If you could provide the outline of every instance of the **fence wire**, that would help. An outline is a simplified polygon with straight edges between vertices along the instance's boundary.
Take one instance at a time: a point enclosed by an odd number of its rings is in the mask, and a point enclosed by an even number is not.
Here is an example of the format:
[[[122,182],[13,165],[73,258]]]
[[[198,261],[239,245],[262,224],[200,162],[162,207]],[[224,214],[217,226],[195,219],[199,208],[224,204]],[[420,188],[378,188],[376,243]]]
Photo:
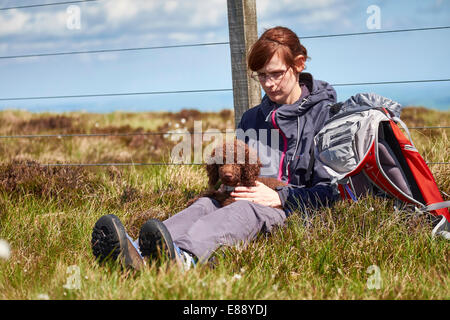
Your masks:
[[[59,167],[96,167],[125,166],[197,166],[206,165],[206,163],[127,163],[122,163],[57,163],[35,164],[32,163],[24,165],[31,166],[45,166],[52,167],[50,166]],[[427,165],[449,165],[450,162],[426,162]]]
[[[136,47],[126,48],[106,49],[75,51],[62,52],[44,53],[37,53],[20,55],[0,56],[0,59],[16,59],[21,58],[42,57],[66,55],[87,54],[106,53],[115,52],[138,51],[147,50],[180,48],[205,46],[230,45],[230,41],[225,41],[223,42],[216,42],[202,43],[188,44],[170,45],[158,46]],[[404,29],[392,30],[349,33],[338,34],[316,35],[300,37],[303,39],[312,39],[327,38],[351,36],[357,36],[379,34],[411,32],[421,31],[440,30],[450,29],[450,26],[440,26],[438,27],[418,28]],[[7,10],[8,8],[2,9]]]
[[[115,93],[84,94],[78,95],[70,95],[48,96],[20,97],[12,97],[0,98],[0,101],[34,100],[58,99],[81,98],[110,97],[125,96],[148,95],[180,94],[202,93],[221,92],[231,92],[234,90],[231,88],[218,88],[214,89],[203,89],[185,90],[163,91],[137,92]],[[437,82],[450,82],[450,77],[445,79],[433,79],[411,80],[388,81],[372,82],[346,83],[342,83],[330,84],[335,87],[346,86],[377,85],[398,84],[424,83]]]
[[[58,2],[43,4],[26,5],[20,6],[8,7],[0,8],[0,11],[3,11],[17,9],[26,9],[30,8],[43,7],[61,5],[74,4],[79,3],[83,3],[100,1],[102,0],[79,0],[77,1],[70,1]]]
[[[173,131],[166,132],[145,132],[123,133],[99,133],[85,134],[81,133],[77,134],[53,134],[31,135],[6,135],[0,136],[0,139],[17,139],[40,138],[57,138],[80,137],[94,137],[125,136],[145,136],[168,135],[199,134],[221,134],[225,135],[231,133],[228,131],[209,131],[205,132]],[[410,127],[407,129],[412,130],[438,129],[450,129],[450,126],[422,126],[420,127]]]
[[[92,134],[64,134],[42,135],[20,135],[0,136],[0,139],[37,138],[52,138],[75,137],[98,137],[121,136],[138,136],[168,135],[175,134],[173,135],[194,134],[228,134],[231,132],[223,131],[210,131],[206,132],[162,132],[116,133]],[[196,166],[206,164],[204,163],[164,163],[160,162],[158,163],[136,163],[133,162],[129,163],[56,163],[38,164],[44,166],[76,167],[82,167],[127,166],[163,166],[192,165]],[[424,126],[420,127],[410,127],[409,130],[414,129],[418,130],[427,129],[450,129],[450,126]],[[426,161],[426,165],[449,165],[450,162],[430,162]],[[36,164],[28,164],[30,167]]]
[[[10,59],[55,56],[82,54],[89,54],[113,52],[139,51],[144,50],[167,49],[206,46],[225,45],[229,45],[231,42],[212,42],[210,43],[203,43],[157,46],[127,48],[61,52],[28,54],[22,55],[0,56],[0,59]],[[72,95],[29,97],[14,97],[0,98],[0,101],[55,99],[125,96],[136,95],[177,94],[233,91],[227,87],[226,89],[210,89],[188,90],[145,92],[111,93]],[[146,136],[158,135],[183,134],[225,134],[228,132],[203,132],[199,133],[195,132],[176,132],[150,132],[128,133],[60,134],[34,135],[6,135],[0,136],[0,139],[46,138],[87,137],[131,136],[145,135]],[[303,39],[313,39],[337,37],[395,33],[423,31],[450,29],[450,26],[440,26],[436,27],[417,28],[364,32],[318,35],[300,37]],[[46,166],[148,166],[183,165],[203,165],[203,163],[99,163],[50,163],[46,164],[40,164]],[[381,85],[386,84],[436,82],[450,81],[450,79],[429,79],[425,80],[413,80],[374,82],[352,83],[343,83],[331,84],[335,86]],[[16,9],[22,9],[51,6],[93,2],[102,0],[81,0],[79,1],[68,1],[1,8],[0,11]],[[414,127],[408,128],[417,130],[426,129],[448,129],[450,126],[424,126],[422,127]],[[428,165],[445,165],[450,164],[449,162],[427,162]]]

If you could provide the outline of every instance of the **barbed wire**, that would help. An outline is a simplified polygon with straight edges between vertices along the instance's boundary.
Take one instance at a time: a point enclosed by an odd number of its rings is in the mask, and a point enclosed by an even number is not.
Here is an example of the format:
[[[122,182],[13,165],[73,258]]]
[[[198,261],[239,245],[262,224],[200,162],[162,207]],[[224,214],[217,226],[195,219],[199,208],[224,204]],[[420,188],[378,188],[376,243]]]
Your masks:
[[[183,44],[175,45],[156,46],[123,48],[60,52],[27,54],[23,55],[0,56],[0,59],[11,59],[84,54],[136,51],[148,50],[181,48],[207,46],[227,45],[231,42],[212,42],[208,43]],[[142,92],[89,94],[75,95],[24,97],[0,98],[0,101],[29,100],[51,99],[74,98],[103,97],[141,95],[170,94],[202,93],[207,92],[224,92],[233,90],[232,89],[210,89],[188,90],[164,91]],[[90,137],[125,136],[152,135],[185,134],[226,134],[227,132],[219,131],[215,132],[211,131],[207,132],[164,132],[124,133],[82,134],[26,135],[20,135],[0,136],[1,139],[20,138],[37,138]],[[304,39],[312,39],[353,36],[394,33],[439,30],[450,29],[450,26],[442,26],[438,27],[430,27],[377,31],[333,34],[306,36],[300,38]],[[178,165],[204,165],[205,163],[132,163],[56,163],[40,164],[43,166],[155,166]],[[431,82],[441,82],[450,81],[450,79],[429,79],[425,80],[412,80],[373,82],[351,83],[343,83],[331,84],[335,86],[381,85],[388,84],[422,83]],[[0,8],[0,11],[62,5],[81,3],[94,2],[100,0],[80,0],[76,1],[67,1],[43,4],[39,4]],[[408,129],[446,129],[450,128],[449,126],[426,126],[422,127],[412,127]],[[450,162],[425,162],[429,165],[445,165],[450,164]]]
[[[136,163],[130,162],[132,163],[77,163],[57,163],[51,164],[53,163],[45,164],[40,164],[38,165],[45,166],[78,166],[82,167],[87,166],[85,167],[104,166],[162,166],[171,165],[175,166],[180,165],[203,165],[207,163]],[[32,166],[38,164],[28,164],[26,165]]]
[[[57,166],[72,167],[76,166],[83,167],[116,166],[153,166],[176,165],[192,165],[196,166],[200,165],[204,165],[207,163],[136,163],[133,162],[129,163],[58,163],[36,164],[26,164],[30,166],[36,165],[49,166]],[[85,134],[77,135],[79,134],[57,135],[33,135],[11,136],[0,136],[0,138],[36,138],[61,137],[63,136],[68,137],[76,137],[83,136],[81,137],[102,136],[123,136],[146,135],[176,134],[191,134],[190,132],[168,132],[164,133],[158,132],[153,133],[145,133],[109,134]],[[427,165],[446,165],[450,164],[450,162],[426,162]],[[227,132],[218,131],[216,132],[195,132],[192,134],[218,133],[226,134]],[[434,129],[441,128],[450,128],[450,127],[417,127],[421,129],[424,128],[430,128]]]
[[[226,45],[230,45],[229,41],[224,42],[218,42],[202,43],[188,44],[170,45],[158,46],[136,47],[127,48],[109,49],[88,50],[78,51],[59,52],[49,53],[39,53],[19,55],[4,56],[0,56],[0,59],[16,59],[20,58],[43,57],[54,56],[69,55],[84,54],[107,53],[115,52],[138,51],[146,50],[165,49],[183,48],[192,47]],[[310,39],[327,38],[349,36],[355,36],[379,34],[422,31],[439,30],[450,29],[450,26],[441,26],[439,27],[416,28],[406,29],[390,30],[352,33],[317,35],[301,37],[303,39]]]
[[[104,133],[82,134],[64,134],[30,135],[20,135],[0,136],[0,139],[19,138],[53,138],[74,137],[96,137],[119,136],[142,136],[163,135],[167,135],[174,134],[172,135],[195,134],[225,134],[228,132],[218,131],[197,132],[181,131],[170,131],[166,132],[145,132],[139,133],[141,132],[129,133]]]
[[[101,1],[99,0],[80,0],[76,1],[68,1],[51,3],[43,4],[39,4],[29,5],[10,7],[0,8],[0,11],[3,11],[15,9],[23,9],[39,7],[53,6],[60,5],[72,4],[79,3],[88,2]]]
[[[426,31],[434,30],[438,30],[449,29],[450,27],[450,26],[441,26],[437,27],[430,27],[418,28],[400,29],[394,30],[374,31],[364,32],[350,33],[336,34],[326,35],[322,35],[308,36],[300,37],[301,39],[305,39],[326,38],[331,37],[352,36],[368,35],[375,34],[395,33],[404,32]]]
[[[96,137],[119,136],[128,136],[149,135],[190,134],[224,134],[231,133],[228,131],[218,131],[196,132],[151,132],[129,133],[115,133],[93,134],[70,134],[36,135],[22,135],[0,136],[0,139],[17,138],[51,138],[74,137]],[[87,167],[110,166],[153,166],[176,165],[205,165],[205,163],[135,163],[130,163],[61,163],[57,163],[39,164],[43,166],[76,166]],[[422,126],[424,127],[412,127],[408,129],[449,129],[450,126],[432,126],[428,127]],[[429,165],[448,165],[450,162],[425,162]],[[30,166],[37,164],[29,164]]]
[[[225,135],[231,133],[228,131],[214,131],[209,131],[200,132],[180,131],[154,132],[143,132],[121,133],[96,133],[88,134],[90,133],[68,134],[52,134],[30,135],[4,135],[0,136],[0,139],[10,139],[33,138],[56,138],[79,137],[97,137],[120,136],[144,136],[167,135],[173,135],[196,134],[221,134]],[[420,127],[409,127],[408,130],[438,129],[450,129],[450,126],[424,126]]]
[[[142,92],[118,93],[113,93],[91,94],[74,95],[52,96],[28,97],[1,98],[0,97],[0,101],[30,100],[55,99],[81,98],[104,97],[122,96],[143,95],[149,95],[172,94],[178,94],[195,93],[216,92],[220,92],[231,91],[234,89],[225,89],[210,89],[188,90],[162,91]]]
[[[438,82],[446,82],[450,81],[450,79],[429,79],[425,80],[409,80],[391,81],[371,82],[351,83],[344,83],[330,84],[333,86],[348,86],[367,85],[374,85],[395,84],[400,84],[417,83]]]
[[[423,126],[421,127],[410,127],[407,129],[417,129],[415,130],[424,129],[449,129],[450,127],[450,126]]]
[[[0,101],[34,100],[53,99],[85,98],[104,97],[122,96],[143,95],[179,94],[197,93],[214,92],[227,92],[234,90],[231,88],[220,88],[218,89],[203,89],[185,90],[163,91],[139,92],[117,93],[84,94],[78,95],[45,96],[25,97],[18,97],[0,98]],[[376,82],[347,83],[335,84],[330,84],[333,86],[348,86],[371,85],[399,84],[417,83],[438,82],[449,82],[450,78],[446,79],[435,79],[413,80],[388,81]]]
[[[192,47],[209,46],[224,45],[229,45],[229,42],[212,42],[208,43],[183,44],[175,45],[156,46],[142,47],[123,48],[115,49],[102,49],[96,50],[74,51],[66,52],[44,53],[30,54],[22,55],[4,56],[0,56],[0,59],[15,59],[20,58],[43,57],[50,56],[71,55],[82,54],[105,53],[117,52],[136,51],[148,50],[165,49],[181,48]]]
[[[51,167],[49,166],[62,167],[91,167],[114,166],[200,166],[208,164],[206,163],[162,163],[158,162],[152,163],[137,163],[131,162],[127,163],[126,162],[122,163],[48,163],[44,164],[32,163],[24,163],[26,164],[21,163],[21,165],[32,166],[46,166]],[[427,165],[449,165],[450,162],[426,162]],[[0,164],[1,166],[5,164]]]

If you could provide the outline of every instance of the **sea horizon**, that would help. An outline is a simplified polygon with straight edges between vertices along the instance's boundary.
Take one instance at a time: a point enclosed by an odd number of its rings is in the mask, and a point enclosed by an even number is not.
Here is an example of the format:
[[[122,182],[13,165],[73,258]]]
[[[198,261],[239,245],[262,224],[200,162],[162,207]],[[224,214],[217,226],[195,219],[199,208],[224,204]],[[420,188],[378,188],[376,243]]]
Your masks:
[[[169,112],[176,113],[185,110],[196,110],[200,112],[208,112],[217,113],[223,110],[232,110],[235,108],[225,106],[221,107],[199,108],[190,106],[170,107],[165,108],[139,107],[116,108],[110,107],[100,107],[96,106],[90,107],[81,107],[61,106],[57,108],[53,107],[34,107],[32,106],[27,108],[21,107],[22,108],[6,107],[0,107],[0,112],[9,111],[15,112],[44,113],[91,113],[95,114],[120,113],[147,113],[156,112],[154,113]],[[450,106],[436,106],[432,107],[424,105],[402,105],[402,108],[423,108],[443,112],[450,112]]]

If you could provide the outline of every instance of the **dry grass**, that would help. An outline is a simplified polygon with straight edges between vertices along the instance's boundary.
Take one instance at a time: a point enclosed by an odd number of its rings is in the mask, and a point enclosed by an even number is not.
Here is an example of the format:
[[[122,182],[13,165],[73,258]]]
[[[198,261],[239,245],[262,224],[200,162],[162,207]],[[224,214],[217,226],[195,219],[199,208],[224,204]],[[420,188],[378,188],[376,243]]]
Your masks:
[[[0,299],[37,299],[40,294],[46,294],[51,299],[450,299],[448,289],[450,282],[448,241],[431,239],[431,226],[426,216],[404,211],[395,212],[391,201],[369,197],[357,203],[339,202],[334,207],[291,216],[284,227],[266,235],[261,235],[250,244],[221,249],[216,252],[216,268],[201,266],[187,273],[166,262],[161,266],[151,265],[138,273],[122,270],[116,266],[101,267],[94,260],[89,246],[92,227],[100,216],[111,213],[120,217],[132,237],[136,237],[143,222],[150,218],[166,219],[184,208],[187,201],[204,189],[207,183],[206,173],[198,166],[96,167],[92,168],[70,167],[49,167],[41,164],[55,162],[93,162],[164,161],[168,159],[168,150],[160,151],[162,146],[170,149],[171,141],[163,136],[146,136],[33,139],[4,139],[0,141],[0,238],[7,239],[13,252],[9,260],[0,260]],[[128,133],[153,132],[177,129],[176,125],[192,130],[194,121],[202,120],[204,127],[222,130],[232,127],[233,114],[227,110],[215,115],[186,110],[180,113],[137,114],[117,113],[103,115],[67,114],[63,116],[10,111],[0,112],[1,134],[57,133],[66,132]],[[428,161],[449,161],[448,132],[444,130],[431,132],[414,130],[412,134],[417,147]],[[407,109],[401,115],[409,125],[450,125],[450,113]],[[450,166],[430,166],[441,190],[450,195]],[[382,282],[379,289],[371,289],[368,284],[371,276],[369,266],[378,266]],[[81,289],[71,289],[66,286],[73,266],[79,271]]]

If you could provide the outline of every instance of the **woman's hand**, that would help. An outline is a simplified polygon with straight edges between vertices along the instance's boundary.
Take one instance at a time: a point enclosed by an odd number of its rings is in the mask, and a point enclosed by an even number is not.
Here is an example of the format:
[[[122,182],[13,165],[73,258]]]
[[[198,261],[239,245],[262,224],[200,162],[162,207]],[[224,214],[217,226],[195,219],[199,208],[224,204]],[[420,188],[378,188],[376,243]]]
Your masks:
[[[277,192],[258,181],[256,181],[256,186],[252,187],[246,187],[240,186],[236,187],[234,191],[230,195],[237,200],[246,200],[263,205],[272,207],[277,208],[282,208],[281,201]]]

